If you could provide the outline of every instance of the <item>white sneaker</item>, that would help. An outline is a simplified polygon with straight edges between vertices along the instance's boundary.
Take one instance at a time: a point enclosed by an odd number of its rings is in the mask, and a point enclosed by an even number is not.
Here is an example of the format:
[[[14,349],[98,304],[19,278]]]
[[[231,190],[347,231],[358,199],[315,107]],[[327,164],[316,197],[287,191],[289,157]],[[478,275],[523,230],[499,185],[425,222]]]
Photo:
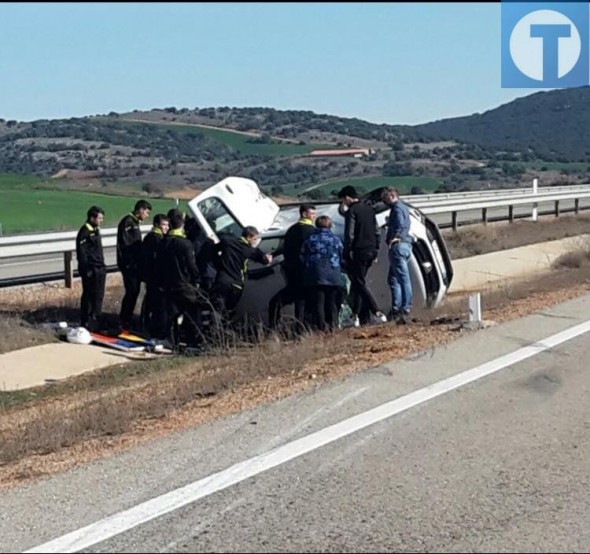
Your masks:
[[[387,319],[386,315],[379,311],[377,312],[371,316],[371,323],[373,324],[377,324],[386,323]]]
[[[355,316],[353,320],[353,326],[357,328],[360,327],[360,321],[358,316]]]

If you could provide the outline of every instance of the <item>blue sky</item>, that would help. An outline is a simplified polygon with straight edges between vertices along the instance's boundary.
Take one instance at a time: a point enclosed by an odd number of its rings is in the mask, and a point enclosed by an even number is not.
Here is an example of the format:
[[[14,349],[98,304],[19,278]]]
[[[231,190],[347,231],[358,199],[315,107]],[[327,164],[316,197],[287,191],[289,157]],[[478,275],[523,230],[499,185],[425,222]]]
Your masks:
[[[412,124],[485,111],[536,90],[500,88],[500,2],[495,3],[391,4],[366,3],[338,4],[308,3],[270,4],[253,3],[67,4],[0,4],[0,117],[27,121],[166,107],[256,106],[303,110],[364,119],[377,123]]]

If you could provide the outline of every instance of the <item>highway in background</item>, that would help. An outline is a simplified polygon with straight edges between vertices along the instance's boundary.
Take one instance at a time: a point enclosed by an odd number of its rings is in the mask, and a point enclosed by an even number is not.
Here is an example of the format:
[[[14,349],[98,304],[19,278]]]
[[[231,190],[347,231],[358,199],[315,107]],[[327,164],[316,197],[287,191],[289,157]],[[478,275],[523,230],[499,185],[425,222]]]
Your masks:
[[[64,265],[63,255],[40,255],[35,257],[19,258],[10,258],[0,259],[0,286],[4,282],[9,283],[18,278],[30,278],[33,282],[36,276],[48,276],[48,280],[53,280],[61,278],[56,276],[57,273],[63,273]],[[459,212],[457,220],[459,225],[481,222],[482,216],[482,210],[469,210],[467,211]],[[508,207],[487,209],[487,217],[490,222],[508,219]],[[442,213],[429,216],[442,228],[447,228],[451,226],[451,213]],[[514,218],[525,218],[532,215],[532,206],[514,206]],[[554,202],[540,202],[538,208],[540,214],[547,214],[551,217],[555,212]],[[105,248],[105,257],[107,265],[114,267],[116,263],[114,247]],[[574,208],[574,200],[565,200],[560,202],[560,213],[572,212]],[[590,199],[581,199],[579,204],[580,210],[590,209]],[[74,269],[77,266],[74,252]]]

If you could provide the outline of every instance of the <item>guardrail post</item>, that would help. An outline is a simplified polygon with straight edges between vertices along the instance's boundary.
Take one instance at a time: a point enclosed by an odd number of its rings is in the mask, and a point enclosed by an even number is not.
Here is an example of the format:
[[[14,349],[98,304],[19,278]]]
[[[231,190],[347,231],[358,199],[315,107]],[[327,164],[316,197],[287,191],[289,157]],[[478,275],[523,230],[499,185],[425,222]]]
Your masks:
[[[575,199],[574,206],[576,216],[577,215],[579,214],[579,199]]]
[[[559,217],[560,213],[559,206],[559,200],[556,200],[555,203],[555,217]]]
[[[508,218],[510,223],[513,223],[514,219],[514,206],[512,205],[509,206],[508,214]]]
[[[72,288],[73,282],[72,256],[72,251],[64,252],[64,274],[65,284],[66,288]]]
[[[532,218],[534,222],[538,221],[538,204],[535,202],[533,205]],[[538,180],[536,177],[533,181],[533,193],[534,195],[538,194]]]
[[[457,211],[453,211],[452,214],[452,230],[456,232],[458,228],[457,213]]]
[[[487,225],[488,221],[487,210],[487,208],[482,208],[482,221],[484,225]]]

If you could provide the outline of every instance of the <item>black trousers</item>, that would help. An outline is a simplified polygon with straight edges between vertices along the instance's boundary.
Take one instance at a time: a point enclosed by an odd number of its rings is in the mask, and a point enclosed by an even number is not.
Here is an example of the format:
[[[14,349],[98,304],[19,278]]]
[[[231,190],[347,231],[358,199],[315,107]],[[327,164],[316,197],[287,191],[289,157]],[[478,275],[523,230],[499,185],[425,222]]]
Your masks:
[[[219,283],[215,283],[212,288],[210,294],[212,306],[219,316],[228,320],[229,322],[234,321],[235,317],[234,311],[242,296],[243,290],[230,284]]]
[[[100,321],[105,290],[106,276],[106,268],[100,268],[84,271],[81,275],[82,286],[81,307],[81,311],[80,318],[82,327],[86,327],[90,331],[97,331]],[[90,276],[87,275],[90,270]]]
[[[299,322],[303,323],[306,317],[307,291],[301,284],[294,281],[291,281],[272,298],[269,303],[269,324],[272,329],[276,328],[280,320],[282,308],[290,304],[294,304],[295,319]]]
[[[335,286],[319,285],[309,289],[310,306],[312,310],[314,326],[321,331],[338,329],[339,300],[341,299],[341,287]]]
[[[176,344],[180,339],[183,334],[188,345],[198,345],[202,343],[205,335],[205,331],[203,325],[203,311],[209,307],[208,298],[196,287],[186,287],[175,291],[168,292],[167,297],[169,305],[167,311],[169,330],[168,328],[167,336],[172,338],[172,342]],[[175,320],[180,314],[184,315],[181,329],[176,329]]]
[[[140,293],[141,281],[136,271],[122,271],[125,293],[122,302],[120,313],[120,326],[125,329],[130,329],[132,325],[133,316],[138,297]]]
[[[143,331],[148,333],[151,338],[165,338],[167,333],[168,311],[165,293],[154,283],[146,282],[146,292],[143,301],[141,313],[142,327]]]
[[[348,263],[347,272],[351,282],[350,292],[351,302],[351,309],[354,314],[359,316],[360,322],[367,322],[371,314],[377,313],[378,309],[376,302],[366,283],[366,276],[374,258],[373,252],[354,251],[352,258]]]

